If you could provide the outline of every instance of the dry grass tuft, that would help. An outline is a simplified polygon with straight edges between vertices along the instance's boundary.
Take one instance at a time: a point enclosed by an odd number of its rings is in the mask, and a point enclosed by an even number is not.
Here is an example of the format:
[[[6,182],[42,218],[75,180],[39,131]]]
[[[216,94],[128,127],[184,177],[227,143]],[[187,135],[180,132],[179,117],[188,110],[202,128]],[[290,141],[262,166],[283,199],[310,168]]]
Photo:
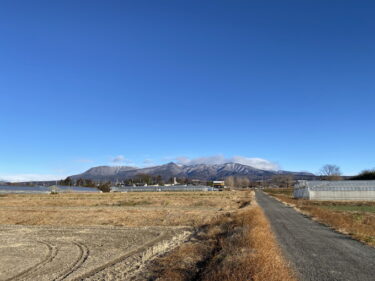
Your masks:
[[[220,244],[222,248],[218,255],[212,261],[210,267],[212,268],[204,274],[203,279],[205,281],[223,280],[228,281],[242,280],[267,281],[290,281],[295,280],[294,275],[282,256],[269,224],[262,210],[258,206],[254,206],[243,212],[239,213],[235,216],[235,226],[233,234],[225,239],[222,238]]]
[[[222,215],[212,220],[209,224],[202,227],[193,241],[182,245],[164,257],[159,259],[154,263],[152,280],[172,281],[189,281],[193,280],[200,281],[246,281],[250,280],[259,281],[289,281],[296,280],[293,273],[283,258],[266,218],[260,207],[254,204],[252,206],[244,208],[235,213]]]
[[[313,206],[307,206],[302,208],[302,210],[320,221],[333,227],[339,231],[346,233],[361,241],[370,245],[375,246],[375,215],[368,214],[355,212],[354,213],[348,212],[338,212]]]

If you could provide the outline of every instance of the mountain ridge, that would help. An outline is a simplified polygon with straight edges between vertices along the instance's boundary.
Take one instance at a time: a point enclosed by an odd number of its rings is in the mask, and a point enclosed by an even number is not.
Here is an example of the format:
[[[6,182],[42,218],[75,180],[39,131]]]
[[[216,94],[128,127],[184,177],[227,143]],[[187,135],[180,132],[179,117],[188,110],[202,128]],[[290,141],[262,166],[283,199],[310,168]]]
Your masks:
[[[121,181],[132,178],[140,174],[146,174],[152,176],[161,176],[165,181],[172,177],[202,180],[222,180],[229,176],[238,176],[247,177],[252,180],[268,179],[275,175],[291,175],[298,179],[304,179],[314,177],[314,174],[307,172],[295,172],[279,170],[265,170],[242,164],[233,162],[221,164],[206,164],[184,165],[177,165],[174,161],[166,164],[142,168],[126,166],[103,166],[93,167],[83,173],[71,176],[72,180],[83,179],[89,179],[97,181]]]

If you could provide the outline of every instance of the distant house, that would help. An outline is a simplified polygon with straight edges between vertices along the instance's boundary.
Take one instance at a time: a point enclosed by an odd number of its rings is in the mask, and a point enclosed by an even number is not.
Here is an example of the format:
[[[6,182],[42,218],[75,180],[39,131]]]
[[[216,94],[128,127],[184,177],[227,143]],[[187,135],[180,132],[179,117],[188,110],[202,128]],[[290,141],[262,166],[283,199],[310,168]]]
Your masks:
[[[213,181],[213,187],[216,188],[224,188],[225,186],[225,182],[223,181]]]
[[[324,200],[339,201],[343,200],[352,201],[375,201],[375,180],[367,181],[363,181],[357,180],[359,181],[298,181],[297,185],[294,188],[294,198],[302,198],[312,200]]]

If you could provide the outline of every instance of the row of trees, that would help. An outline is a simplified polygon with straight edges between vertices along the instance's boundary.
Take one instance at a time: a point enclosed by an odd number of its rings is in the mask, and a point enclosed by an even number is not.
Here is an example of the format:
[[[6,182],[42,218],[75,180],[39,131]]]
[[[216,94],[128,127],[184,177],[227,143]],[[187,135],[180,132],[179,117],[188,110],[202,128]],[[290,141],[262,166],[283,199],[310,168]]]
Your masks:
[[[225,185],[229,187],[240,187],[245,188],[250,186],[250,179],[247,177],[230,176],[225,179]]]
[[[225,179],[225,185],[229,187],[236,187],[243,188],[263,186],[275,186],[279,187],[286,188],[292,187],[295,181],[293,176],[291,175],[274,175],[271,179],[263,181],[251,181],[248,177],[234,176],[230,176],[226,178]]]
[[[72,186],[89,187],[98,187],[96,186],[100,183],[97,183],[94,181],[90,179],[84,179],[80,178],[76,181],[74,181],[69,177],[68,177],[65,179],[60,181],[59,184],[65,186]]]
[[[135,185],[159,185],[170,184],[174,183],[174,178],[172,177],[166,181],[163,180],[162,176],[158,175],[159,176],[153,176],[146,174],[139,174],[134,177],[120,182],[112,183],[110,181],[106,182],[97,182],[90,179],[84,179],[80,178],[75,181],[70,177],[60,181],[58,185],[69,186],[92,187],[99,187],[105,185],[126,185],[130,186]],[[176,179],[179,184],[190,184],[193,182],[186,178],[178,178]]]
[[[68,177],[65,179],[60,181],[59,184],[65,186],[70,186],[89,187],[97,188],[103,192],[110,192],[111,183],[110,181],[104,182],[98,182],[98,183],[90,179],[83,179],[81,178],[74,182],[70,177]]]
[[[363,171],[359,174],[358,175],[351,178],[353,180],[375,180],[375,169],[371,169],[373,170],[365,170]]]
[[[165,184],[173,184],[174,182],[174,177],[170,177],[168,180],[164,181],[162,177],[163,176],[157,175],[159,176],[153,176],[146,174],[139,174],[134,177],[123,181],[122,184],[129,186],[136,184],[137,185],[145,185],[143,184],[151,185],[158,185],[162,186]],[[192,181],[186,178],[177,178],[176,181],[180,184],[188,184],[192,183]]]
[[[159,184],[157,185],[162,185],[164,184],[163,180],[161,176],[151,176],[147,174],[139,174],[134,177],[130,179],[127,179],[123,181],[123,184],[130,186],[136,184],[141,184],[154,185]]]

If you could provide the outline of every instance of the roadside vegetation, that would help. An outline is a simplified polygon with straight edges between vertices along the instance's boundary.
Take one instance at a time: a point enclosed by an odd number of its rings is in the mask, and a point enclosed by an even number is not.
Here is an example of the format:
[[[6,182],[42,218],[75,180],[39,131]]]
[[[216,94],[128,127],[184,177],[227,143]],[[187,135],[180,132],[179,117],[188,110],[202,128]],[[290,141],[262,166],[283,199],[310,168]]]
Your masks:
[[[331,226],[339,231],[350,235],[354,238],[363,242],[369,245],[375,246],[375,202],[358,202],[354,201],[350,202],[332,201],[313,201],[302,199],[293,199],[293,189],[274,188],[265,190],[266,192],[283,201],[297,208],[307,215],[311,216],[321,222]]]
[[[267,220],[260,207],[254,201],[250,204],[241,204],[245,207],[235,212],[223,214],[214,218],[207,224],[200,226],[195,237],[189,242],[182,245],[165,256],[155,260],[149,273],[148,280],[171,281],[189,281],[193,280],[210,281],[243,281],[251,280],[258,281],[262,280],[273,281],[289,281],[296,280],[292,271],[283,258]]]

